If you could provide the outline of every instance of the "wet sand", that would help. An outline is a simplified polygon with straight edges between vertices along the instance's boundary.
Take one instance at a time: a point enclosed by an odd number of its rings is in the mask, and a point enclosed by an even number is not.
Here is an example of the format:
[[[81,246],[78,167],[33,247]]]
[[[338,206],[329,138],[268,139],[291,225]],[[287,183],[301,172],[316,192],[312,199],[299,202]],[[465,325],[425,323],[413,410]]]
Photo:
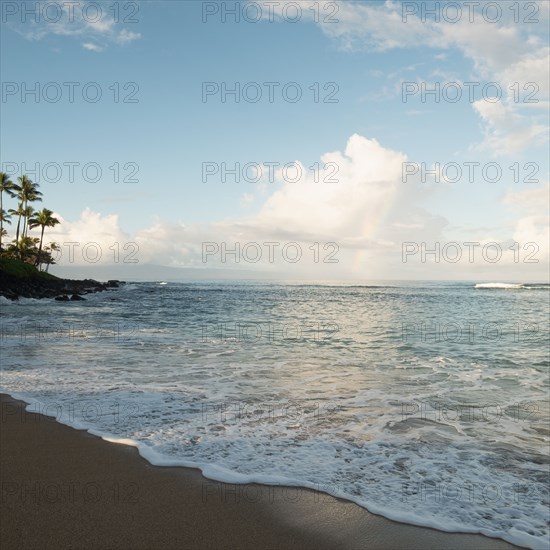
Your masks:
[[[198,470],[178,467],[159,467],[149,464],[133,447],[107,442],[86,432],[57,423],[53,418],[24,411],[24,403],[2,394],[0,398],[1,416],[0,426],[1,494],[0,523],[0,545],[1,549],[125,549],[252,549],[256,550],[273,549],[385,549],[389,550],[450,549],[502,550],[518,548],[502,541],[478,535],[454,534],[394,522],[373,514],[356,505],[313,490],[275,486],[226,484],[206,479]]]

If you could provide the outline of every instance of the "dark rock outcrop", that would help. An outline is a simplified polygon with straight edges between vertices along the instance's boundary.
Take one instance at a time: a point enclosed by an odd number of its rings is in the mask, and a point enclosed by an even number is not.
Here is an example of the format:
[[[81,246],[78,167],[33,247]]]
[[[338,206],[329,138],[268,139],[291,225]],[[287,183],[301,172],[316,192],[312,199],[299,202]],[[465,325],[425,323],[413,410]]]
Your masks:
[[[18,277],[0,270],[0,295],[12,300],[22,297],[39,299],[44,298],[54,298],[59,301],[73,301],[86,300],[81,295],[118,288],[121,283],[120,281],[111,280],[106,283],[99,282],[91,279],[80,280],[60,279],[30,278]]]

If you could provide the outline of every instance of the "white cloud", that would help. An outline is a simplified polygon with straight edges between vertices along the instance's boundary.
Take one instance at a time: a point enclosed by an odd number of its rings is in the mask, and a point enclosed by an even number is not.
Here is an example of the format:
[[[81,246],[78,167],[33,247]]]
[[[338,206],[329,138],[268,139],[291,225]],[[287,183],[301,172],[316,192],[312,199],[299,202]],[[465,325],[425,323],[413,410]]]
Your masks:
[[[547,181],[544,185],[533,189],[507,193],[503,199],[503,203],[512,209],[516,217],[515,226],[512,237],[521,247],[523,256],[537,248],[536,254],[532,257],[539,260],[543,265],[547,264],[550,256],[550,217],[548,207],[550,200],[550,185]],[[534,243],[535,247],[527,247],[528,243]]]
[[[62,224],[47,232],[46,240],[59,242],[65,255],[59,265],[65,265],[69,248],[64,243],[77,242],[74,264],[82,266],[88,263],[81,253],[87,243],[97,243],[103,254],[98,264],[112,263],[115,243],[119,243],[120,249],[127,242],[135,241],[139,246],[141,263],[155,263],[164,265],[205,267],[201,255],[203,242],[244,243],[258,241],[301,242],[305,251],[314,242],[338,242],[341,248],[343,266],[345,257],[367,247],[373,255],[386,248],[396,246],[385,237],[385,224],[394,238],[397,231],[391,227],[394,217],[408,221],[409,203],[400,213],[393,213],[387,223],[385,218],[399,192],[402,164],[407,159],[404,154],[385,148],[375,140],[353,134],[348,141],[344,152],[336,151],[321,156],[320,166],[329,165],[332,170],[315,174],[301,164],[302,178],[298,182],[283,181],[284,173],[280,170],[275,174],[279,189],[263,200],[262,187],[254,194],[248,193],[243,196],[243,202],[247,204],[260,199],[263,203],[257,214],[241,219],[223,220],[204,226],[165,223],[160,220],[131,237],[121,229],[118,216],[100,214],[87,208],[78,220],[72,221],[60,218]],[[423,212],[414,210],[413,220],[419,228],[425,227]],[[329,178],[339,180],[335,183],[328,183]]]
[[[108,19],[104,18],[97,21],[86,21],[85,24],[89,29],[99,34],[108,34],[112,32],[115,24],[115,21],[112,19]]]
[[[490,77],[493,73],[503,70],[511,64],[517,62],[532,49],[522,38],[522,35],[517,27],[496,26],[482,21],[478,23],[471,23],[466,21],[454,25],[450,24],[441,26],[441,39],[444,46],[448,48],[457,47],[467,57],[473,60],[475,68],[482,77]]]
[[[424,2],[410,5],[409,14],[404,22],[403,14],[405,3],[388,0],[384,3],[338,2],[337,22],[319,17],[318,24],[324,33],[338,43],[343,49],[381,51],[399,48],[430,48],[440,50],[434,57],[443,61],[451,50],[457,50],[472,61],[475,74],[465,76],[463,80],[486,82],[493,81],[499,83],[503,92],[502,105],[495,107],[489,103],[483,105],[479,102],[472,105],[484,123],[482,130],[485,136],[481,147],[495,155],[514,153],[544,142],[548,126],[547,119],[550,57],[547,45],[548,39],[549,2],[540,1],[531,3],[537,10],[530,20],[531,10],[520,10],[519,15],[506,3],[500,2],[501,16],[495,24],[485,20],[481,4],[473,7],[473,22],[468,19],[469,9],[462,2],[462,18],[456,23],[446,21],[442,14],[446,3],[437,3],[430,8],[440,9],[441,20],[435,23],[433,15],[427,15],[422,20],[420,11],[429,6]],[[401,87],[401,78],[393,74],[397,87],[386,86],[377,94],[370,94],[368,100],[393,97]],[[523,103],[524,98],[535,89],[532,85],[523,90],[523,85],[535,82],[538,103]],[[314,15],[307,2],[301,1],[302,13],[311,23]],[[509,88],[517,82],[521,88],[519,101],[514,95],[514,90]],[[542,113],[527,117],[520,112],[526,108]],[[453,17],[454,7],[448,17]],[[497,10],[493,6],[491,14]]]
[[[324,182],[322,170],[317,176],[302,165],[303,175],[298,182],[282,181],[283,171],[276,174],[280,187],[265,199],[256,215],[219,221],[205,225],[163,222],[160,218],[147,228],[130,235],[123,231],[116,215],[102,215],[87,208],[77,221],[62,220],[62,225],[46,232],[46,242],[55,241],[62,245],[63,257],[59,265],[68,267],[69,242],[76,242],[74,265],[92,265],[83,254],[86,243],[97,243],[103,255],[97,265],[114,265],[115,249],[119,252],[118,263],[134,251],[134,245],[124,248],[127,243],[137,243],[139,263],[179,267],[241,269],[282,272],[290,276],[324,278],[379,278],[406,277],[463,278],[499,276],[501,268],[516,270],[522,279],[543,277],[548,265],[548,186],[507,194],[501,202],[512,211],[510,221],[501,228],[477,228],[465,239],[463,229],[449,224],[448,220],[419,206],[433,193],[448,193],[449,187],[428,188],[414,181],[402,182],[402,164],[408,160],[406,154],[386,148],[375,140],[354,134],[349,139],[344,150],[322,154],[319,165],[335,163],[339,172],[330,176],[339,180],[335,183]],[[469,264],[467,249],[460,263],[422,263],[418,254],[404,267],[402,257],[403,242],[426,243],[431,250],[438,241],[443,248],[445,243],[464,240],[486,243],[493,241],[501,243],[506,255],[499,264]],[[230,250],[239,242],[241,249],[248,243],[256,243],[264,250],[260,263],[235,262],[232,254],[225,263],[218,252],[205,263],[202,255],[204,243],[212,243],[220,249],[225,242]],[[513,254],[508,248],[514,240],[522,246],[531,242],[537,243],[539,264],[514,264]],[[281,261],[281,248],[289,242],[299,243],[304,259],[296,264]],[[335,249],[330,243],[336,243],[338,264],[314,262],[312,248],[317,242],[322,259]],[[278,242],[275,264],[269,263],[266,242]],[[246,195],[245,202],[261,199],[261,193]],[[97,247],[91,244],[87,254],[94,259]],[[521,250],[522,258],[533,249]],[[508,271],[506,276],[514,278],[514,271]]]
[[[92,263],[100,265],[113,265],[116,242],[122,247],[132,238],[120,228],[118,215],[103,215],[86,208],[78,220],[74,221],[67,220],[57,213],[54,215],[62,222],[53,228],[45,231],[44,240],[46,244],[53,241],[60,245],[61,251],[58,258],[57,263],[64,266],[75,265],[88,265]]]
[[[126,29],[122,29],[115,37],[115,41],[120,44],[127,44],[141,38],[141,34],[129,31]]]
[[[484,136],[483,142],[478,145],[482,150],[489,150],[496,156],[513,155],[522,152],[528,148],[537,145],[542,145],[548,141],[548,127],[534,122],[527,117],[519,114],[514,105],[499,103],[492,103],[482,100],[473,103],[474,108],[485,123]]]
[[[97,2],[97,7],[101,10],[99,19],[95,22],[88,19],[93,16],[88,12],[87,18],[83,13],[82,6],[74,6],[70,3],[59,3],[59,17],[54,17],[53,11],[48,18],[39,16],[38,20],[31,20],[31,25],[14,20],[9,20],[7,26],[11,28],[28,40],[38,41],[49,35],[80,37],[84,41],[83,48],[97,52],[105,50],[109,44],[125,45],[139,39],[141,34],[121,27],[122,23],[116,22],[113,18],[109,5],[105,3]],[[94,43],[99,41],[102,45],[101,47]]]
[[[548,97],[550,82],[550,48],[541,48],[505,67],[498,76],[499,79],[507,89],[517,83],[519,84],[520,95],[520,99],[525,99],[540,100],[541,97]],[[528,83],[535,83],[536,87],[529,86]],[[528,94],[533,96],[531,98],[526,97]]]
[[[88,50],[90,51],[99,52],[103,51],[103,48],[93,43],[86,42],[88,43],[82,43],[83,48]]]
[[[399,47],[415,47],[420,44],[429,43],[436,46],[437,33],[433,25],[424,23],[415,17],[407,19],[407,23],[403,22],[400,4],[393,2],[386,2],[382,5],[378,4],[343,2],[338,2],[337,23],[330,19],[320,18],[320,24],[323,31],[329,36],[338,40],[341,46],[345,49],[369,48],[377,51],[382,51]]]
[[[321,166],[329,165],[339,170],[333,175],[320,171],[315,182],[315,173],[302,166],[303,179],[295,183],[283,181],[283,187],[272,194],[265,203],[256,217],[248,222],[253,226],[261,227],[283,228],[287,232],[313,236],[321,234],[333,240],[360,234],[367,220],[374,217],[391,202],[401,177],[402,163],[407,159],[403,154],[383,148],[375,139],[368,139],[355,134],[349,139],[344,153],[339,152],[327,153],[321,157]],[[278,176],[279,181],[283,180],[283,174],[279,171]],[[322,180],[337,180],[336,184]]]

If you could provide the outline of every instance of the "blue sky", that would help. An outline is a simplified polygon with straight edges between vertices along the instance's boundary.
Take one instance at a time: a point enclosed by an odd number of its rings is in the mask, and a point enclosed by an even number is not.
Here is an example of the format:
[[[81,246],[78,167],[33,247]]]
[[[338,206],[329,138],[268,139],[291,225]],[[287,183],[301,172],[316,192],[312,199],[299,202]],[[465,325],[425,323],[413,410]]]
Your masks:
[[[548,3],[531,2],[538,23],[529,22],[526,10],[516,23],[509,2],[500,2],[503,16],[488,24],[479,8],[472,23],[465,16],[455,24],[418,16],[434,2],[279,2],[287,15],[301,12],[300,20],[291,24],[278,12],[274,21],[222,21],[222,11],[236,2],[119,2],[120,22],[113,21],[112,2],[79,2],[71,22],[66,11],[58,23],[54,6],[22,18],[24,3],[30,10],[35,2],[2,3],[2,168],[7,171],[26,162],[29,177],[40,184],[45,204],[64,220],[49,236],[57,242],[97,242],[105,252],[99,264],[78,259],[70,266],[66,253],[53,272],[77,266],[83,270],[119,268],[107,260],[112,243],[137,242],[139,263],[182,268],[214,268],[230,275],[235,268],[294,278],[442,278],[516,280],[545,278],[548,264]],[[338,243],[338,265],[300,261],[220,262],[221,256],[203,259],[203,242],[298,242],[305,252],[313,242]],[[515,263],[509,250],[500,262],[421,262],[419,257],[403,263],[401,243],[496,242],[505,250],[513,243],[537,243],[539,264]],[[304,166],[304,181],[235,181],[231,175],[223,182],[217,173],[203,182],[203,163],[290,163],[296,161]],[[459,163],[464,177],[455,183],[401,179],[402,163]],[[403,82],[460,86],[464,99],[455,103],[416,95],[402,100]],[[262,99],[256,103],[213,95],[202,101],[204,82],[263,89]],[[338,165],[338,183],[312,182],[310,166],[317,162]],[[38,83],[52,94],[60,87],[63,94],[54,102],[22,96],[21,89]],[[510,84],[536,83],[535,103],[515,102]],[[57,163],[62,169],[60,181],[53,182],[31,173],[35,164]],[[280,89],[290,81],[299,84],[304,96],[296,104],[284,100]],[[503,177],[497,182],[484,181],[480,167],[492,161],[502,167]],[[103,171],[98,182],[85,181],[81,166],[96,162]],[[480,92],[486,83],[496,82],[504,94],[494,103]],[[87,82],[103,93],[99,102],[85,102],[80,92]],[[311,86],[319,82],[320,97],[333,90],[335,103],[314,102]],[[311,6],[317,6],[322,16],[335,11],[338,22],[315,23]],[[121,178],[137,168],[133,182],[114,182],[113,163],[119,163]],[[465,82],[479,82],[474,103],[467,100]],[[465,162],[479,162],[474,182],[467,181]],[[277,82],[273,103],[268,102],[266,82]],[[74,103],[64,82],[78,82]],[[249,2],[251,10],[267,11],[266,2]],[[510,166],[519,163],[520,182],[514,182]],[[77,163],[74,182],[70,182],[67,163]],[[220,8],[203,23],[203,10],[213,10]],[[92,21],[98,5],[104,10],[98,21]],[[134,90],[133,104],[121,99]],[[523,181],[536,167],[535,181]],[[118,102],[113,101],[116,82],[120,93]],[[403,22],[404,7],[412,14]],[[83,16],[82,7],[93,5]]]

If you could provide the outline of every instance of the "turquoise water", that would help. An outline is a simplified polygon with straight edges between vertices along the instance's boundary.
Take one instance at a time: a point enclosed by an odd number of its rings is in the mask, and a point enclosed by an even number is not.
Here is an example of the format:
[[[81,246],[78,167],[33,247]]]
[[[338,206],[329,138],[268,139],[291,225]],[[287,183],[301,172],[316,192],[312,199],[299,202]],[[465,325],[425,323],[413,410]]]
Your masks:
[[[129,283],[122,289],[88,296],[86,302],[33,301],[1,302],[2,390],[31,402],[31,409],[111,439],[137,445],[142,455],[155,464],[197,466],[210,478],[236,483],[251,481],[298,485],[341,496],[392,519],[454,531],[479,532],[531,548],[548,547],[549,493],[549,414],[548,341],[549,286],[530,284],[476,289],[475,283],[275,284],[259,283]]]

